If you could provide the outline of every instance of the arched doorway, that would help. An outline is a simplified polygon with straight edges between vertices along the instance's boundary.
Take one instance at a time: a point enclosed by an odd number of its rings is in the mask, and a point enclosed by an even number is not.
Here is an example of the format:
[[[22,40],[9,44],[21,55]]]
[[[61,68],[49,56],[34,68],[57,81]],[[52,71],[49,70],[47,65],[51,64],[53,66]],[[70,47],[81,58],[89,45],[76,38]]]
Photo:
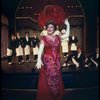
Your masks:
[[[38,37],[41,31],[40,27],[39,29],[38,20],[39,12],[44,9],[47,5],[57,5],[63,8],[66,14],[66,17],[68,17],[71,25],[71,31],[70,35],[74,32],[75,32],[77,37],[78,37],[79,40],[78,45],[79,45],[84,49],[82,50],[86,51],[86,44],[85,42],[86,34],[85,30],[86,32],[85,18],[85,14],[83,8],[81,4],[78,0],[42,0],[42,3],[41,0],[21,0],[21,1],[18,6],[16,10],[16,31],[19,31],[23,37],[26,30],[27,31],[31,34],[29,35],[32,36],[33,31],[37,31],[38,35]]]

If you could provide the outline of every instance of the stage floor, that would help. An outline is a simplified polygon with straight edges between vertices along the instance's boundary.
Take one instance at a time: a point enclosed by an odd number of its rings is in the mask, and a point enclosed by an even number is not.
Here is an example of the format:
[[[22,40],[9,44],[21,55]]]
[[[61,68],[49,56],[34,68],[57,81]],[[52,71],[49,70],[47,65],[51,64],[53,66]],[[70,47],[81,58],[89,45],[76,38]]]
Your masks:
[[[38,70],[32,70],[36,64],[33,59],[32,61],[28,63],[24,62],[24,63],[20,65],[15,61],[17,61],[15,57],[13,60],[14,63],[12,65],[8,65],[8,63],[6,59],[2,60],[1,63],[2,74],[1,84],[1,100],[36,100],[36,96],[38,89],[37,91],[38,81],[38,74],[39,76]],[[98,89],[99,88],[98,83],[98,69],[96,68],[89,68],[79,69],[75,68],[63,67],[62,70],[63,79],[65,88],[65,92],[64,99],[62,100],[99,100]],[[64,57],[61,63],[62,65],[64,61]]]
[[[34,70],[33,69],[35,68],[36,62],[35,63],[32,55],[31,56],[31,62],[28,63],[26,62],[23,63],[19,65],[17,61],[17,58],[15,57],[13,57],[13,62],[10,66],[8,63],[7,59],[2,59],[1,62],[1,71],[5,73],[32,73]],[[91,70],[89,71],[93,70],[97,70],[99,69],[95,67],[93,68],[85,68],[85,67],[82,69],[78,69],[74,67],[62,67],[62,72],[73,72],[80,71],[84,71]],[[62,57],[61,58],[61,66],[62,66],[66,58]],[[24,56],[24,60],[25,62],[25,57]],[[35,70],[37,72],[39,70]]]
[[[63,100],[99,100],[98,88],[94,87],[95,88],[88,88],[74,89],[65,89],[65,94]],[[24,90],[26,89],[22,90],[20,89],[12,90],[8,89],[10,90],[4,89],[1,91],[2,96],[1,94],[1,100],[36,100],[36,98],[37,90],[31,89],[30,89]]]

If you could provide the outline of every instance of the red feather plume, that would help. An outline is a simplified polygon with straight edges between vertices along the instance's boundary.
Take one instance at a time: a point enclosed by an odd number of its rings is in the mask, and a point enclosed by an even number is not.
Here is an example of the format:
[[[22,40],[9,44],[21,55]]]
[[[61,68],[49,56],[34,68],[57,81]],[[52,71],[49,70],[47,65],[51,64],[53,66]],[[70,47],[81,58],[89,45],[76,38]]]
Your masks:
[[[59,25],[63,24],[66,17],[65,13],[63,9],[64,8],[59,7],[61,6],[48,5],[43,9],[44,10],[39,13],[38,22],[40,27],[43,27],[46,23],[48,20],[52,20],[58,25]]]

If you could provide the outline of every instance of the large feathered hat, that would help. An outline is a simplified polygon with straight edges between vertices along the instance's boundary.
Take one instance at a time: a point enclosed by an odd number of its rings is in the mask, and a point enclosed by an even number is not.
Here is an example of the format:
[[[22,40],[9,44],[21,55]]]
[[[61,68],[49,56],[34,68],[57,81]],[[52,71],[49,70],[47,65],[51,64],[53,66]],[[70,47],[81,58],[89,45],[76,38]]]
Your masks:
[[[49,20],[53,20],[55,23],[55,24],[59,25],[63,24],[66,17],[66,15],[63,8],[59,6],[52,5],[49,5],[45,6],[45,8],[39,13],[38,22],[39,26],[42,27],[45,25],[46,25],[46,24]]]

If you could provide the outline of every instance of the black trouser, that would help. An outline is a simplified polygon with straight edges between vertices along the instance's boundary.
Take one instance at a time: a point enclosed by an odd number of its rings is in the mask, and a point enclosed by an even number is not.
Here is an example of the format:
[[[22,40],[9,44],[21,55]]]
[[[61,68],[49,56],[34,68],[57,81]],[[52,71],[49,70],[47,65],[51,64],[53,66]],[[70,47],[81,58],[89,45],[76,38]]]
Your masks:
[[[66,65],[69,61],[72,61],[72,55],[70,55],[66,58],[68,59],[65,61]]]
[[[12,56],[7,56],[8,62],[12,62]]]
[[[62,54],[64,55],[62,56],[67,56],[68,53],[66,52]]]
[[[29,55],[26,55],[26,61],[30,60],[29,59]]]
[[[72,57],[76,55],[77,53],[77,51],[71,51],[71,52],[70,56],[69,54],[66,61],[64,62],[69,63],[67,62],[72,61]]]
[[[84,64],[86,64],[91,67],[95,67],[96,66],[95,63],[92,62],[91,58],[88,58],[88,61]],[[97,61],[96,63],[98,63]]]
[[[38,55],[34,55],[34,60],[37,60]]]
[[[77,51],[71,51],[72,56],[73,55],[76,55],[77,53]]]
[[[18,62],[20,62],[24,59],[23,58],[22,56],[18,56]]]

